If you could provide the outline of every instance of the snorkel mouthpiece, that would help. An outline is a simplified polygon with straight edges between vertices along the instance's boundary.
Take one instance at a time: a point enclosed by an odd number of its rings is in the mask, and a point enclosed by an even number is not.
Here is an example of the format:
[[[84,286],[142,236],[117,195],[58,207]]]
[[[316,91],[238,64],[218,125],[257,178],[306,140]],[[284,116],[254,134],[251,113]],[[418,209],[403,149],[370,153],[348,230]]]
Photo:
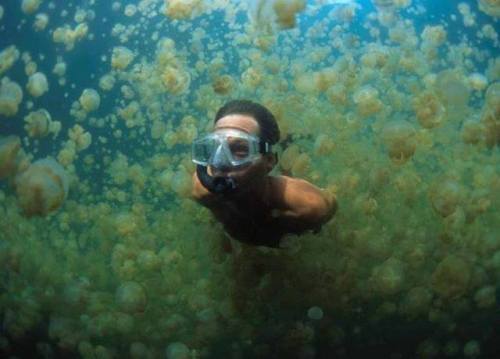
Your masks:
[[[236,182],[233,177],[225,176],[209,176],[207,166],[197,165],[196,167],[197,175],[202,185],[208,190],[213,193],[220,194],[226,194],[231,193],[235,191],[237,187]]]

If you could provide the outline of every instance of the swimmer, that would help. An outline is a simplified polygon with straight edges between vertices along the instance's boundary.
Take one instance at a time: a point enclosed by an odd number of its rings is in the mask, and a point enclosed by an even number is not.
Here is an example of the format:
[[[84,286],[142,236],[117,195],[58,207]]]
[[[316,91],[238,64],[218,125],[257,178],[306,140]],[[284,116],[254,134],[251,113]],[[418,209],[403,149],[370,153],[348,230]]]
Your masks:
[[[304,180],[287,176],[274,176],[269,174],[277,162],[277,156],[272,147],[279,141],[280,134],[278,125],[272,113],[262,105],[246,100],[235,100],[229,102],[219,109],[215,117],[213,132],[194,140],[193,145],[192,160],[197,165],[193,178],[192,196],[194,200],[211,210],[216,219],[220,221],[231,238],[250,244],[279,248],[281,238],[288,233],[299,234],[309,230],[317,231],[332,218],[337,208],[336,199],[319,188]]]

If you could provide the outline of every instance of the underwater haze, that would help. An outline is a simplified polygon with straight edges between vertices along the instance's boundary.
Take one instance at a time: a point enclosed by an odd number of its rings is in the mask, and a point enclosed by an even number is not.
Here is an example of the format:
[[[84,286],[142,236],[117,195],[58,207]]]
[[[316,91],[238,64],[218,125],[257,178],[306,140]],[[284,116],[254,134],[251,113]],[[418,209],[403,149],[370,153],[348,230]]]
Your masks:
[[[427,0],[128,0],[12,0],[0,2],[0,358],[303,358],[500,358],[500,3],[496,0],[433,1]],[[251,99],[271,109],[280,125],[279,163],[271,174],[304,178],[337,197],[339,210],[320,232],[286,236],[278,249],[234,243],[230,253],[223,246],[227,236],[208,210],[191,199],[191,142],[211,129],[215,113],[228,99]]]

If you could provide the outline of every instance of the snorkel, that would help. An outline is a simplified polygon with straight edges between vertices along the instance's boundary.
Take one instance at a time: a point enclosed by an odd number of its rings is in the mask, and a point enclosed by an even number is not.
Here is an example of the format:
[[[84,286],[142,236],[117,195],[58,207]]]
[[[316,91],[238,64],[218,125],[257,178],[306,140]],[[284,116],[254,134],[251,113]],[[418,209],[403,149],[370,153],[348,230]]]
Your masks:
[[[220,194],[227,194],[235,192],[238,187],[237,183],[233,177],[227,176],[210,176],[208,173],[208,166],[197,165],[196,167],[197,175],[202,185],[208,190],[213,193]]]

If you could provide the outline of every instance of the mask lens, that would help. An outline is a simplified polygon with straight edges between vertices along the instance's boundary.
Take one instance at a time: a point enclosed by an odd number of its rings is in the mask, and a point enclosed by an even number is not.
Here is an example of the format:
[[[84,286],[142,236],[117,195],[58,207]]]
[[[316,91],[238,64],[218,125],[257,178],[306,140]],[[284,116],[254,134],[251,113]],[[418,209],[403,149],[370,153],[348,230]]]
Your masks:
[[[248,140],[242,138],[234,137],[228,137],[227,140],[228,147],[230,151],[233,158],[233,159],[237,160],[241,160],[247,158],[250,154],[250,145],[248,141]]]

